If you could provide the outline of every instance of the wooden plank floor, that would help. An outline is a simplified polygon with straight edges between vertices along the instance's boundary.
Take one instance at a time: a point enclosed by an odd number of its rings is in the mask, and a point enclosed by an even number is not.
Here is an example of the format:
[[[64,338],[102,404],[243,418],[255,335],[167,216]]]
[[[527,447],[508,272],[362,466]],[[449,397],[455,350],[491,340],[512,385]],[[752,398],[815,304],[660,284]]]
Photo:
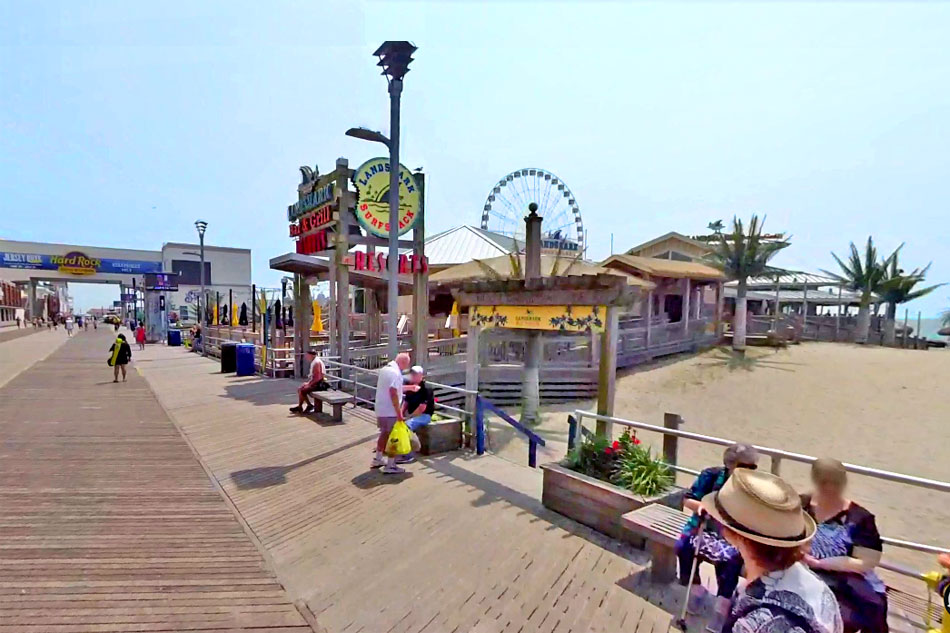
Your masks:
[[[455,453],[409,465],[410,475],[392,478],[368,469],[376,429],[360,414],[347,408],[344,424],[337,425],[288,414],[295,387],[291,381],[220,375],[214,362],[176,348],[154,347],[141,354],[138,368],[259,540],[282,582],[295,599],[303,599],[329,633],[383,632],[552,631],[667,631],[671,613],[643,598],[646,555],[617,544],[542,508],[540,501],[540,473],[493,456],[477,458]],[[661,603],[670,596],[655,596],[653,602]]]
[[[311,630],[185,442],[140,376],[131,371],[128,383],[113,384],[105,360],[113,332],[79,332],[55,352],[14,376],[0,392],[0,632],[219,631],[306,632]],[[0,354],[7,353],[6,347],[35,337],[0,344]],[[38,345],[32,349],[39,357],[47,352]]]

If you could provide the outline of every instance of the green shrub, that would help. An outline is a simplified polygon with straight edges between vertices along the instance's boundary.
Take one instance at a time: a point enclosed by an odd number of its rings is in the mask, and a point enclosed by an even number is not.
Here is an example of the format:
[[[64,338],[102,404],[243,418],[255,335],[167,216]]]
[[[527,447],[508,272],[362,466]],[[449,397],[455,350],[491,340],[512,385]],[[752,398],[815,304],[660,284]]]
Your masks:
[[[651,449],[644,447],[636,437],[626,430],[619,440],[608,442],[606,438],[598,436],[586,436],[582,442],[569,453],[565,461],[565,466],[577,472],[614,484],[643,496],[652,496],[667,491],[674,484],[674,475],[672,469],[661,458],[653,455]]]

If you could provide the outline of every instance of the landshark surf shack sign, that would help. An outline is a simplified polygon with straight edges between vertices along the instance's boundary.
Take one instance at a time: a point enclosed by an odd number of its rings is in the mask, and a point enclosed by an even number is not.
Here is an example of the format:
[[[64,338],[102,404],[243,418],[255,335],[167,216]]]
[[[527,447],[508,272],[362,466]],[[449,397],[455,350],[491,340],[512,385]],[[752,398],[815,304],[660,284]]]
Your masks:
[[[289,223],[289,235],[296,240],[296,253],[309,255],[326,251],[330,245],[329,234],[334,231],[338,221],[339,197],[335,182],[336,172],[320,177],[314,170],[300,168],[304,175],[304,181],[301,186],[310,188],[301,193],[299,200],[287,207],[287,218]]]
[[[376,157],[365,162],[353,172],[353,181],[358,193],[356,216],[358,221],[367,232],[378,237],[388,238],[390,230],[390,162],[388,157]],[[399,170],[399,201],[398,234],[402,235],[413,227],[420,213],[421,198],[419,188],[414,175],[400,163]]]

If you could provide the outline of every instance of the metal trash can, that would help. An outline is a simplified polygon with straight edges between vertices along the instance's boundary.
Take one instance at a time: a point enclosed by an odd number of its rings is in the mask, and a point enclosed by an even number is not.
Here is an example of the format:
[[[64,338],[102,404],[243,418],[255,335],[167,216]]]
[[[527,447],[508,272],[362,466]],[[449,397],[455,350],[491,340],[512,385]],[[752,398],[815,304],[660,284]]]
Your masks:
[[[251,376],[255,374],[255,345],[248,343],[236,344],[236,372],[238,376]]]
[[[180,330],[170,329],[167,336],[167,342],[168,346],[182,346],[182,334]]]
[[[220,369],[221,373],[234,373],[236,370],[236,343],[232,342],[223,342],[220,347]]]

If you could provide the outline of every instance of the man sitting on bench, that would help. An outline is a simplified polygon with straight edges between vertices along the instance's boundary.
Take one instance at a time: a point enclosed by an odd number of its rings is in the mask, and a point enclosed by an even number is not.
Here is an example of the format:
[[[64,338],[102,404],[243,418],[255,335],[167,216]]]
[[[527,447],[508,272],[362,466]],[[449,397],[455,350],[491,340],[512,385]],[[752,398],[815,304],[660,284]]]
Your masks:
[[[326,391],[331,388],[325,378],[325,366],[322,360],[317,357],[315,350],[309,349],[306,353],[306,358],[309,363],[310,371],[307,382],[300,386],[297,391],[298,395],[298,405],[290,408],[291,413],[298,413],[309,414],[313,413],[315,409],[313,404],[309,398],[309,394],[319,391]]]

